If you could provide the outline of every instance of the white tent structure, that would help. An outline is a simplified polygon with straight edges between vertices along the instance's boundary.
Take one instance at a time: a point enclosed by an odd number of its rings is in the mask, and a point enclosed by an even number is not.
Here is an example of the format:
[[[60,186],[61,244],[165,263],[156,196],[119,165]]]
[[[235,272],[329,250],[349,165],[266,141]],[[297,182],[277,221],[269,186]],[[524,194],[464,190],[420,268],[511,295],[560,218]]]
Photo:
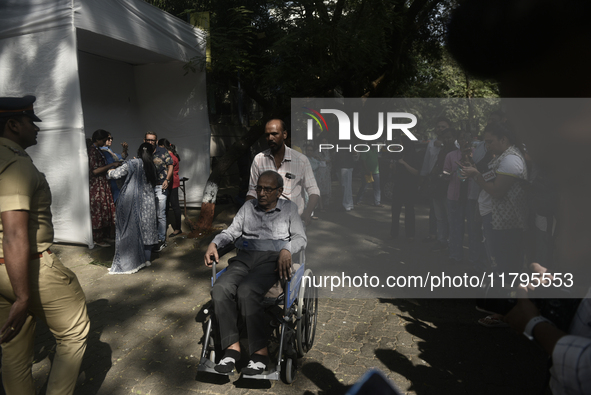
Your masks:
[[[42,120],[37,145],[27,150],[38,168],[46,174],[53,196],[52,210],[56,241],[93,245],[89,208],[88,167],[85,141],[97,128],[108,130],[114,136],[113,149],[121,153],[121,142],[128,141],[132,157],[142,141],[146,131],[153,131],[175,144],[181,157],[180,175],[187,178],[187,203],[194,206],[200,204],[204,186],[209,174],[209,151],[210,137],[205,86],[205,72],[184,72],[183,65],[194,56],[205,56],[204,33],[191,25],[140,0],[0,0],[0,96],[22,96],[29,94],[36,95],[35,112]]]

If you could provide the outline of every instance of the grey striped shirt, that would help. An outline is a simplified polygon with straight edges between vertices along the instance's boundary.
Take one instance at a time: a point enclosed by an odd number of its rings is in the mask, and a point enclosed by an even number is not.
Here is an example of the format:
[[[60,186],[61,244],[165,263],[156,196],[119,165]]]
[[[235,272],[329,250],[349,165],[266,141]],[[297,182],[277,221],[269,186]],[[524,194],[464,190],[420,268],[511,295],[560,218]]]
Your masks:
[[[234,242],[237,248],[243,250],[266,251],[279,251],[284,248],[293,254],[305,248],[307,241],[302,222],[298,213],[298,206],[289,200],[279,199],[275,208],[267,212],[258,206],[258,201],[254,199],[246,202],[239,210],[230,226],[215,237],[212,242],[220,249]]]

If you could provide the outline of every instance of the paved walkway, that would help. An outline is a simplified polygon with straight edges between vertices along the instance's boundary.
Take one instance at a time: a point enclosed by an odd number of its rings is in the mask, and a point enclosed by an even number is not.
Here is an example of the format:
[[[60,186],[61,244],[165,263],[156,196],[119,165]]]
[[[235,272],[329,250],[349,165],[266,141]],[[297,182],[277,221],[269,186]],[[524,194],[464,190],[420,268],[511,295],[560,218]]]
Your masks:
[[[486,329],[475,322],[484,315],[475,311],[472,300],[384,299],[321,299],[316,342],[312,350],[300,361],[295,383],[260,381],[196,374],[202,335],[201,310],[209,298],[210,271],[202,264],[202,257],[211,235],[200,241],[176,237],[154,261],[152,266],[132,275],[111,276],[106,273],[114,249],[89,250],[79,246],[57,245],[53,248],[65,264],[76,272],[86,293],[90,318],[92,322],[89,342],[76,394],[126,394],[343,394],[369,368],[378,367],[406,394],[543,394],[546,362],[542,350],[506,328]],[[390,261],[405,265],[441,257],[428,252],[425,243],[388,240],[380,229],[389,229],[389,207],[379,208],[364,205],[347,214],[329,210],[309,227],[308,266],[312,268],[338,263],[339,256],[345,257],[350,246],[340,241],[339,234],[351,234],[362,243],[354,253],[369,260],[374,256],[386,254]],[[54,341],[46,329],[39,325],[34,373],[39,388],[44,387],[53,354]],[[425,208],[418,209],[418,240],[425,236],[427,224]],[[229,209],[217,218],[226,223],[232,215]]]

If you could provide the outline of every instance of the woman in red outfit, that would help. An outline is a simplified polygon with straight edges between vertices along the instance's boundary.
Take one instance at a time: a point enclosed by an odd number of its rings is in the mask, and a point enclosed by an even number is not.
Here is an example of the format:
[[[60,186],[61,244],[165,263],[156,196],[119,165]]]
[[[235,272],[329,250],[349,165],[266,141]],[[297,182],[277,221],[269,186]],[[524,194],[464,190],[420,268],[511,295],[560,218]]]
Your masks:
[[[90,209],[94,244],[104,247],[108,247],[110,245],[104,241],[104,237],[108,237],[112,228],[115,224],[115,207],[109,182],[106,178],[106,172],[111,169],[118,167],[121,162],[117,162],[107,165],[105,159],[100,150],[100,147],[104,146],[110,132],[100,129],[93,132],[92,141],[88,149],[89,165]]]
[[[170,143],[167,139],[163,138],[158,141],[158,145],[166,149],[173,161],[173,180],[172,185],[169,185],[169,192],[167,200],[167,207],[173,208],[174,220],[171,224],[173,231],[168,237],[174,237],[182,233],[181,226],[181,211],[179,203],[179,197],[178,192],[180,184],[179,173],[179,168],[180,156],[176,151],[175,145]]]

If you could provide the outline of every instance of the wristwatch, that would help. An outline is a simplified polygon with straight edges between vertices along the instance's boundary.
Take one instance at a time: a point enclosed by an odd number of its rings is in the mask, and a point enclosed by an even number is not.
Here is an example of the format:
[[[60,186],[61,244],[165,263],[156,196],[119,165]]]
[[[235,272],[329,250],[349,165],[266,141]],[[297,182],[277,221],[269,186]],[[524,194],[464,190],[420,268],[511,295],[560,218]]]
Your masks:
[[[554,325],[551,321],[546,318],[542,316],[537,316],[530,319],[530,320],[525,327],[523,334],[529,339],[529,340],[534,341],[533,332],[534,327],[538,324],[543,322],[547,322],[553,325]]]

